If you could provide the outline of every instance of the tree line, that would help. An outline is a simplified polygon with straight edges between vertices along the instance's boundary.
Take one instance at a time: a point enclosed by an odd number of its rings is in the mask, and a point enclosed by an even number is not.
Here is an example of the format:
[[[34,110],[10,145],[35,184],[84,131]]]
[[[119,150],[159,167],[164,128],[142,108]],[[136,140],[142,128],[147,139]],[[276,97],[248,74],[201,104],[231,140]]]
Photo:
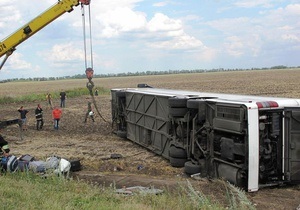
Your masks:
[[[208,69],[183,70],[178,70],[156,71],[144,71],[121,73],[96,74],[94,74],[93,78],[97,78],[116,77],[139,76],[156,75],[178,74],[199,73],[211,72],[230,71],[234,71],[255,70],[262,70],[283,69],[287,69],[300,68],[300,66],[296,67],[288,67],[283,65],[279,65],[277,66],[261,68],[241,69],[240,68],[230,69],[219,68],[206,70]],[[19,78],[8,79],[0,81],[2,83],[6,82],[21,81],[50,81],[54,80],[75,79],[82,79],[86,78],[86,74],[77,74],[73,76],[50,77]]]

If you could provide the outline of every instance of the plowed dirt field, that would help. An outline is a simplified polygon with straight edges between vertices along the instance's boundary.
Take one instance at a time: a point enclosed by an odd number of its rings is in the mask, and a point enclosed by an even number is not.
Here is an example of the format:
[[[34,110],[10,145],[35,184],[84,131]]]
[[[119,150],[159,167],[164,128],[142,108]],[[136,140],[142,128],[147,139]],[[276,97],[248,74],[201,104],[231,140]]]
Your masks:
[[[54,131],[51,114],[51,108],[47,106],[46,100],[27,103],[0,104],[0,119],[14,119],[19,117],[17,110],[21,105],[28,110],[28,130],[20,133],[18,126],[10,126],[0,132],[9,143],[12,153],[17,156],[24,154],[30,154],[39,159],[43,160],[51,155],[55,155],[69,159],[80,159],[83,166],[82,171],[73,174],[80,179],[84,179],[97,184],[106,185],[113,183],[120,187],[125,186],[129,187],[138,185],[147,187],[152,186],[159,188],[174,188],[180,183],[185,184],[188,179],[198,191],[200,190],[217,201],[226,204],[226,188],[219,181],[199,180],[193,180],[185,175],[182,168],[174,168],[170,166],[167,160],[127,140],[122,139],[113,134],[111,128],[110,94],[96,96],[97,105],[100,109],[102,117],[95,115],[95,123],[90,120],[84,124],[84,118],[88,101],[90,100],[90,96],[83,96],[76,98],[67,98],[66,107],[62,109],[63,113],[59,130]],[[224,72],[193,74],[110,78],[94,79],[95,85],[109,89],[121,87],[135,87],[140,83],[145,83],[154,87],[190,90],[205,92],[244,94],[300,98],[300,69],[295,70],[259,71]],[[296,209],[300,204],[300,186],[286,186],[286,187],[262,189],[255,193],[246,193],[257,209]],[[86,80],[67,80],[63,81],[25,82],[0,83],[0,96],[18,96],[36,93],[59,92],[63,90],[69,90],[80,87],[85,87]],[[35,120],[34,111],[38,103],[43,106],[45,125],[42,131],[35,130]],[[123,158],[111,159],[111,154],[121,154]],[[59,105],[59,99],[53,99],[54,105]],[[22,134],[23,140],[19,139]]]

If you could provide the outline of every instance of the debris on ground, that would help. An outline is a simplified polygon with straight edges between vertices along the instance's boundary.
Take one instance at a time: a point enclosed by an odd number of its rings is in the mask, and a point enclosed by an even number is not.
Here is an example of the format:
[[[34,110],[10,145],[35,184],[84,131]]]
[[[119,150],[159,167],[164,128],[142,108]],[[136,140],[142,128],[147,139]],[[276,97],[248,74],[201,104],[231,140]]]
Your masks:
[[[191,178],[198,181],[206,181],[209,179],[206,177],[204,177],[200,174],[202,173],[198,173],[190,175]]]
[[[120,154],[112,153],[114,154],[111,154],[110,158],[113,159],[119,159],[124,157]]]
[[[116,193],[126,195],[144,194],[156,194],[154,195],[162,194],[163,192],[163,190],[154,188],[155,187],[145,187],[139,186],[135,186],[133,187],[125,187],[116,190]]]

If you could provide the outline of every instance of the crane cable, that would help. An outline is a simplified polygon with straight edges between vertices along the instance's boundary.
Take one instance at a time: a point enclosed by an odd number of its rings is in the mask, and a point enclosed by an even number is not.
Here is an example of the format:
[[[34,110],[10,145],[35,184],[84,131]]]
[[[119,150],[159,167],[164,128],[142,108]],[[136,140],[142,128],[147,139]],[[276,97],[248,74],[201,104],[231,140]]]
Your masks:
[[[89,26],[90,40],[90,47],[91,53],[90,51],[91,57],[91,66],[93,69],[93,51],[92,36],[92,29],[91,31],[92,26],[91,15],[90,4],[89,6]]]
[[[92,101],[96,110],[98,114],[104,121],[108,123],[108,121],[104,118],[100,112],[100,110],[97,105],[96,102],[95,98],[93,93],[94,83],[92,80],[94,70],[93,69],[93,55],[92,42],[91,23],[91,14],[90,5],[88,5],[89,11],[89,23],[90,49],[90,61],[91,67],[88,67],[87,62],[87,54],[86,35],[85,14],[85,12],[83,4],[81,4],[82,16],[83,33],[84,49],[85,65],[86,71],[85,71],[88,81],[86,85],[87,89],[88,88],[91,98],[92,96]]]

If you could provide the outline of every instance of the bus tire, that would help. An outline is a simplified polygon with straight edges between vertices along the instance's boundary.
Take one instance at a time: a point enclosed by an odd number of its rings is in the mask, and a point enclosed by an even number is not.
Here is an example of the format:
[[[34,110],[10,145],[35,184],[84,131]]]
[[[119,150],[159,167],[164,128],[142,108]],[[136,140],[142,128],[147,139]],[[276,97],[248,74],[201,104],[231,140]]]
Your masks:
[[[184,166],[184,170],[186,174],[190,175],[200,173],[201,171],[201,166],[197,164],[195,164],[191,161],[186,161],[188,162],[185,162]]]
[[[169,149],[169,156],[173,158],[180,158],[185,159],[187,158],[187,154],[185,149],[180,147],[176,147],[175,145],[171,145]]]
[[[125,138],[126,140],[127,136],[127,133],[128,132],[119,130],[116,132],[117,136],[118,136],[122,138]]]
[[[185,163],[187,160],[186,158],[176,158],[170,157],[170,165],[173,167],[180,168],[184,167]]]

